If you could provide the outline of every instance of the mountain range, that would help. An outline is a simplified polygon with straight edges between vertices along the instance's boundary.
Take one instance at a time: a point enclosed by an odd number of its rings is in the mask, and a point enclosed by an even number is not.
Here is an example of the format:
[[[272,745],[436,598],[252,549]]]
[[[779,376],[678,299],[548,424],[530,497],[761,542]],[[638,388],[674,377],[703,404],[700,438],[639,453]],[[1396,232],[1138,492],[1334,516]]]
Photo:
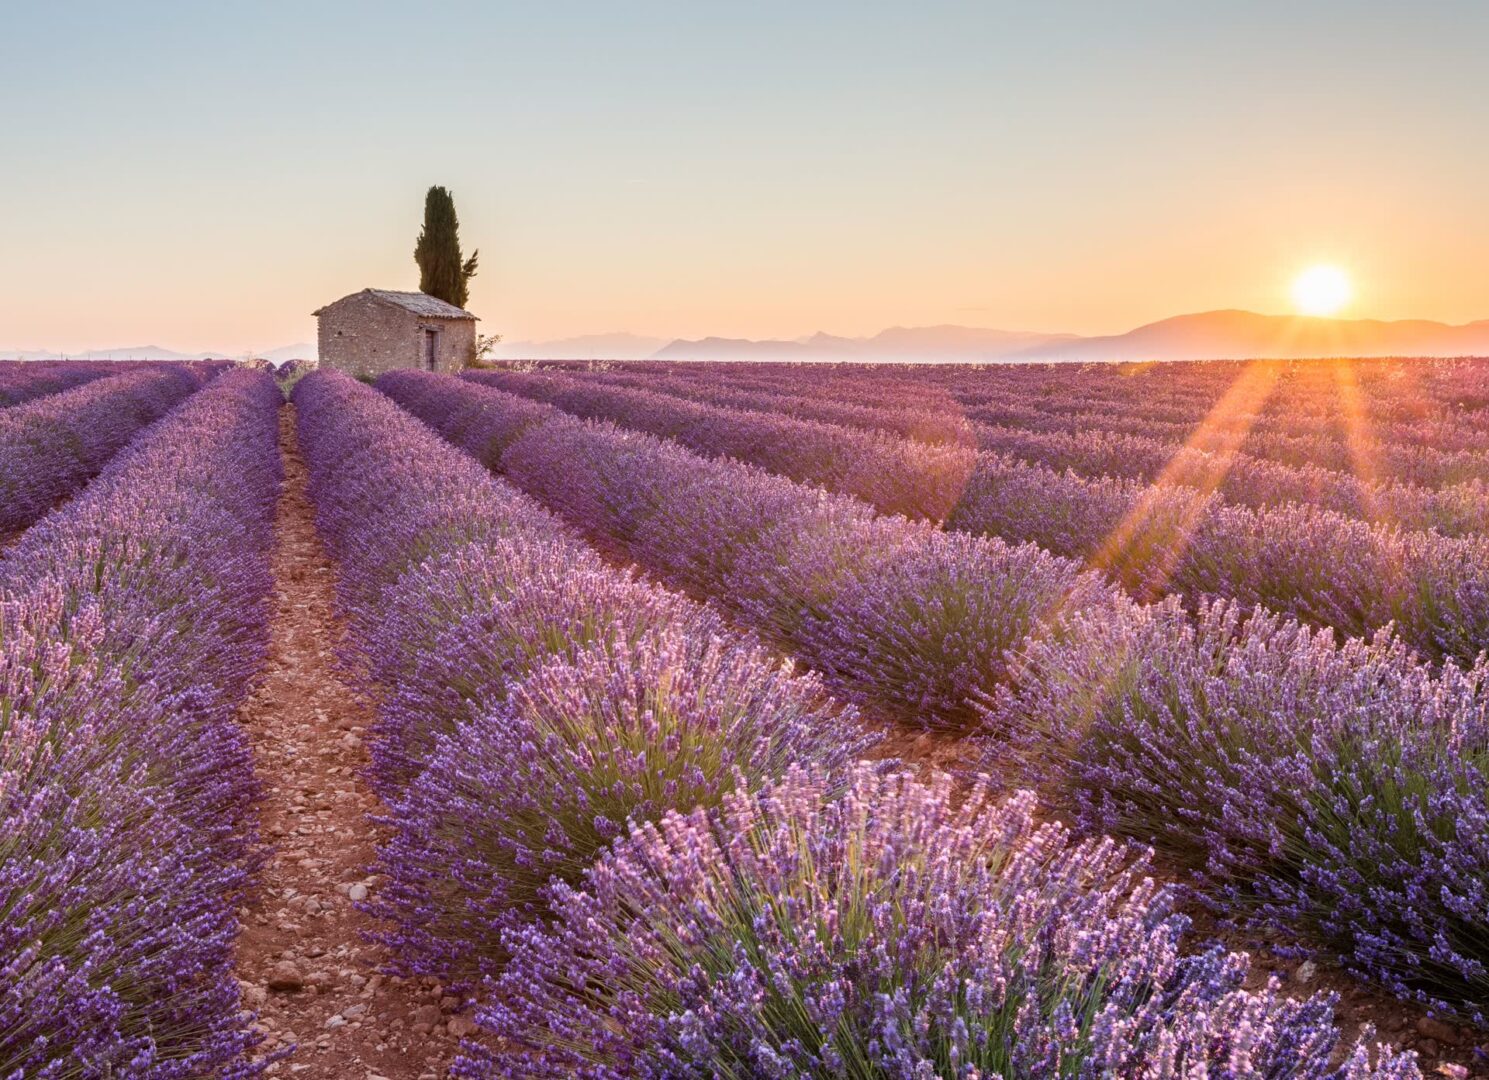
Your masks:
[[[587,335],[548,341],[499,342],[490,354],[493,359],[516,359],[555,360],[600,358],[629,360],[650,358],[668,344],[668,339],[625,333]]]
[[[503,358],[558,359],[654,359],[732,361],[908,361],[935,362],[1008,361],[1082,361],[1289,358],[1341,356],[1444,356],[1489,355],[1489,319],[1456,326],[1428,320],[1393,321],[1269,315],[1239,310],[1222,310],[1173,317],[1144,325],[1122,334],[1098,336],[991,329],[948,325],[891,328],[869,337],[854,338],[821,333],[798,339],[750,339],[715,337],[667,341],[633,335],[599,335],[560,341],[503,343],[497,355]]]
[[[144,345],[91,350],[84,352],[63,354],[53,350],[0,349],[0,359],[11,360],[154,360],[179,361],[217,359],[241,359],[246,354],[223,351],[184,353],[155,345]],[[252,357],[269,360],[277,365],[287,360],[297,358],[315,358],[317,351],[315,344],[301,342],[262,352],[254,351]]]
[[[1098,336],[991,329],[948,325],[890,328],[872,336],[856,338],[820,333],[794,340],[710,337],[697,340],[675,340],[624,333],[591,335],[548,341],[502,342],[493,354],[498,359],[647,359],[749,361],[832,361],[1006,362],[1293,358],[1341,356],[1489,356],[1489,319],[1458,325],[1426,320],[1379,320],[1267,315],[1238,310],[1222,310],[1173,317],[1144,325],[1122,334]],[[184,354],[154,346],[137,346],[71,356],[84,359],[198,359],[230,353]],[[314,358],[315,346],[300,342],[258,354],[277,363],[293,357]],[[0,358],[43,359],[57,354],[0,350]]]
[[[1236,310],[1224,310],[1172,317],[1116,335],[1097,336],[993,330],[952,326],[893,328],[868,338],[844,338],[821,334],[794,341],[709,338],[697,341],[675,340],[654,354],[657,358],[715,360],[916,360],[930,362],[986,361],[1086,361],[1287,358],[1342,356],[1444,356],[1489,355],[1489,319],[1458,326],[1426,320],[1380,321],[1268,315]]]

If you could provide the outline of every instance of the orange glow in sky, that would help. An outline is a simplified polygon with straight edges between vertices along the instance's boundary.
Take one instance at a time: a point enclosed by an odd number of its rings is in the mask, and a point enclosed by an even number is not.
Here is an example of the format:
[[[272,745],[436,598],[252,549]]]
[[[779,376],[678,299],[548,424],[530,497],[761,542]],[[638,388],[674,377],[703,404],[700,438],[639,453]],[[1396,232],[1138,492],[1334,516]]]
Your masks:
[[[200,5],[80,3],[13,5],[6,18],[7,80],[23,98],[0,119],[0,349],[66,349],[153,344],[189,351],[265,349],[314,339],[314,308],[363,287],[416,288],[412,251],[427,186],[453,190],[466,246],[482,252],[469,303],[486,330],[516,341],[627,331],[656,337],[866,335],[900,324],[1112,335],[1172,315],[1220,308],[1467,322],[1488,317],[1489,80],[1479,52],[1489,36],[1489,3],[1265,0],[1238,5],[984,2],[691,4],[678,2],[457,3],[426,14],[378,3]],[[1321,255],[1347,269],[1361,292],[1347,307],[1322,277],[1295,292],[1297,272]]]

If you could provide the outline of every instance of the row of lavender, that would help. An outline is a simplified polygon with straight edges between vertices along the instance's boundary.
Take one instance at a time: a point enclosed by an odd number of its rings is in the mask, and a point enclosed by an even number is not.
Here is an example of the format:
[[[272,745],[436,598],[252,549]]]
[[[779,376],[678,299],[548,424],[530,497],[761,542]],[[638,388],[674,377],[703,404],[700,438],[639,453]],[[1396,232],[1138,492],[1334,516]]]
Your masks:
[[[1086,416],[1075,426],[1013,402],[965,412],[953,405],[932,409],[913,402],[910,407],[853,405],[817,397],[809,389],[741,390],[687,376],[597,372],[583,375],[584,382],[662,393],[725,408],[760,412],[897,435],[932,443],[958,442],[1056,470],[1070,470],[1087,477],[1111,476],[1214,490],[1234,504],[1261,507],[1303,501],[1356,518],[1453,535],[1489,532],[1489,486],[1480,474],[1489,475],[1489,458],[1457,458],[1467,479],[1435,486],[1355,476],[1354,466],[1422,472],[1421,456],[1408,451],[1409,463],[1381,459],[1336,461],[1334,453],[1320,453],[1330,465],[1285,463],[1276,457],[1310,457],[1289,440],[1284,452],[1263,456],[1237,449],[1249,435],[1222,428],[1159,438],[1141,417]],[[1452,475],[1446,465],[1433,478]],[[1111,430],[1112,422],[1131,430]]]
[[[1489,366],[1481,361],[1406,360],[1380,362],[1345,360],[1318,362],[1206,362],[1114,368],[1109,365],[1084,365],[1074,374],[1061,364],[1014,371],[999,367],[990,379],[986,369],[944,373],[937,381],[966,405],[993,404],[1009,396],[1039,397],[1051,412],[1104,411],[1138,401],[1148,417],[1193,425],[1226,409],[1236,424],[1280,434],[1306,435],[1322,429],[1342,434],[1351,423],[1362,421],[1381,432],[1382,441],[1418,442],[1421,426],[1474,437],[1467,424],[1489,404]],[[1266,383],[1267,394],[1236,409],[1231,390],[1242,376]]]
[[[929,523],[876,514],[868,504],[728,460],[699,457],[676,443],[604,424],[584,423],[557,408],[457,379],[397,371],[378,381],[379,388],[608,548],[646,567],[687,592],[726,599],[735,615],[804,659],[840,692],[934,727],[965,729],[977,720],[969,688],[1001,682],[1008,668],[1008,652],[1040,625],[1057,627],[1067,607],[1124,605],[1129,603],[1098,575],[1031,546],[940,530]]]
[[[637,372],[627,367],[584,372],[547,368],[538,369],[545,374],[559,374],[609,386],[648,390],[731,409],[782,413],[795,418],[872,431],[883,431],[924,442],[975,445],[975,434],[963,411],[948,395],[902,394],[897,406],[881,401],[881,395],[872,395],[872,404],[838,399],[811,386],[786,383],[762,387],[756,379],[737,384],[726,377],[706,378],[685,371],[683,365],[673,365],[673,370]]]
[[[0,362],[0,408],[12,407],[45,395],[60,392],[112,374],[119,374],[117,370],[86,362]]]
[[[399,920],[390,940],[409,968],[463,981],[490,974],[496,990],[477,1014],[497,1050],[467,1046],[463,1076],[895,1075],[1220,1068],[1248,1063],[1262,1075],[1415,1077],[1410,1058],[1355,1047],[1336,1071],[1329,1003],[1242,990],[1247,960],[1217,950],[1185,957],[1172,896],[1146,882],[1143,856],[1112,841],[1075,842],[1060,827],[1036,825],[1028,795],[1000,804],[984,789],[957,801],[945,776],[922,782],[890,765],[853,764],[868,744],[852,711],[724,625],[712,610],[608,567],[553,518],[378,395],[336,374],[309,376],[294,394],[321,527],[342,567],[342,598],[368,675],[382,692],[375,770],[396,834],[382,858],[390,883],[378,910]]]
[[[1489,436],[1481,411],[1424,406],[1424,414],[1386,423],[1370,415],[1372,410],[1390,408],[1391,401],[1367,400],[1359,388],[1313,400],[1284,392],[1275,367],[1211,364],[1231,380],[1221,396],[1198,411],[1163,407],[1174,381],[1169,367],[1150,368],[1099,394],[1089,388],[1103,376],[1098,368],[1065,368],[1051,385],[1022,378],[1030,368],[988,367],[949,382],[940,368],[888,375],[874,367],[853,366],[835,375],[804,367],[762,374],[692,371],[692,365],[671,365],[667,371],[607,371],[587,376],[631,385],[657,380],[663,389],[736,407],[792,410],[805,418],[896,431],[918,437],[944,438],[951,431],[992,443],[1007,428],[1059,435],[1107,432],[1151,438],[1171,446],[1221,453],[1244,468],[1267,465],[1350,473],[1366,468],[1365,480],[1433,487],[1489,479]],[[716,396],[742,394],[749,396],[720,401]]]
[[[974,425],[979,443],[993,444],[1005,429],[1069,436],[1092,432],[1144,437],[1173,449],[1187,448],[1239,460],[1241,468],[1280,466],[1306,474],[1312,470],[1344,474],[1367,486],[1396,485],[1412,488],[1440,488],[1489,479],[1489,450],[1481,446],[1436,445],[1431,439],[1453,440],[1450,433],[1420,431],[1420,441],[1383,441],[1368,424],[1348,425],[1337,434],[1319,427],[1295,433],[1248,425],[1245,416],[1228,418],[1225,413],[1198,421],[1166,421],[1144,415],[1137,402],[1118,402],[1105,408],[1066,412],[1031,407],[1013,398],[994,403],[967,409],[965,414]],[[1466,421],[1464,431],[1481,433],[1483,420]],[[1452,441],[1468,441],[1466,435]]]
[[[382,856],[393,882],[385,910],[402,928],[390,939],[410,971],[469,981],[491,972],[503,955],[501,931],[545,907],[549,878],[573,881],[630,818],[655,818],[668,808],[715,804],[736,782],[753,787],[781,774],[792,760],[838,771],[869,743],[853,712],[832,702],[814,677],[795,677],[753,643],[728,632],[714,611],[609,568],[551,515],[463,455],[381,395],[343,376],[321,373],[304,378],[294,393],[319,529],[339,567],[339,597],[380,707],[373,750],[375,788],[389,806],[398,833]]]
[[[1394,438],[1414,437],[1410,445],[1395,445],[1388,433],[1363,421],[1336,435],[1325,431],[1325,422],[1310,422],[1302,436],[1256,428],[1252,408],[1271,399],[1272,379],[1233,367],[1236,377],[1224,407],[1198,421],[1164,421],[1152,417],[1137,385],[1127,389],[1127,396],[1101,405],[1080,397],[1082,372],[1069,371],[1063,397],[1030,399],[1013,390],[983,404],[965,404],[946,393],[927,399],[925,384],[910,389],[896,381],[874,394],[859,385],[857,395],[874,401],[874,406],[835,401],[806,377],[775,376],[772,388],[731,389],[725,377],[707,380],[676,366],[668,373],[596,372],[583,377],[607,384],[651,389],[727,407],[771,412],[847,426],[887,431],[930,441],[956,441],[1093,476],[1118,475],[1152,479],[1177,457],[1185,467],[1164,477],[1170,483],[1219,482],[1226,497],[1249,506],[1288,501],[1313,501],[1355,516],[1391,519],[1415,528],[1463,529],[1456,516],[1474,497],[1482,497],[1489,468],[1489,430],[1477,419],[1449,430],[1421,422],[1393,431]],[[875,384],[875,374],[861,370],[864,383]],[[1434,488],[1468,487],[1439,495]]]
[[[608,420],[677,442],[697,452],[753,463],[790,478],[854,496],[887,513],[899,513],[911,518],[940,521],[953,510],[977,465],[976,450],[954,438],[935,443],[869,430],[757,411],[723,408],[647,390],[605,385],[561,374],[481,371],[466,376],[476,382],[552,404],[582,418]]]
[[[1488,446],[1478,417],[1489,404],[1489,363],[1482,361],[1346,360],[1326,362],[1202,362],[1149,365],[1120,364],[946,365],[623,364],[611,370],[771,392],[803,393],[816,398],[895,406],[959,404],[967,410],[1017,400],[1054,414],[1099,413],[1137,409],[1148,420],[1194,426],[1206,419],[1281,435],[1345,434],[1361,420],[1384,442],[1423,443],[1451,448]],[[1242,377],[1266,383],[1267,394],[1243,403],[1235,402],[1231,391]]]
[[[1228,504],[1201,490],[1108,479],[1096,480],[990,457],[984,458],[946,527],[1031,542],[1102,568],[1140,598],[1177,593],[1193,606],[1203,597],[1219,597],[1268,608],[1353,637],[1367,637],[1391,624],[1403,639],[1426,656],[1473,662],[1489,641],[1489,535],[1454,537],[1369,524],[1303,503],[1260,510]]]
[[[236,365],[230,361],[199,361],[177,362],[153,361],[0,361],[0,410],[23,404],[51,394],[59,393],[96,380],[133,372],[173,370],[189,372],[202,384]]]
[[[116,457],[85,493],[32,527],[0,563],[0,1019],[0,1074],[9,1077],[233,1077],[257,1071],[247,1058],[254,1041],[230,970],[237,910],[259,856],[251,811],[255,788],[247,743],[233,716],[262,663],[267,644],[268,553],[279,476],[275,416],[281,398],[268,376],[242,372],[217,379]]]
[[[1139,608],[1079,566],[1035,548],[934,530],[733,462],[706,459],[651,437],[574,419],[538,403],[440,376],[396,372],[381,379],[380,388],[592,536],[679,587],[711,597],[802,659],[842,694],[934,724],[981,725],[988,734],[988,769],[1003,774],[1016,763],[1053,762],[1085,825],[1148,840],[1195,869],[1200,889],[1229,917],[1262,929],[1282,929],[1403,995],[1481,1024],[1485,1021],[1489,869],[1482,795],[1489,765],[1484,664],[1465,672],[1449,662],[1436,674],[1396,639],[1345,642],[1234,605],[1207,607],[1193,620],[1174,602]]]
[[[1078,432],[1044,431],[978,424],[974,428],[980,448],[1058,471],[1069,470],[1088,478],[1114,477],[1215,491],[1232,504],[1259,508],[1302,502],[1360,520],[1414,530],[1435,530],[1447,536],[1489,533],[1489,486],[1478,472],[1489,475],[1489,456],[1465,479],[1437,485],[1362,478],[1353,472],[1312,465],[1289,465],[1270,458],[1233,451],[1234,441],[1219,437],[1209,440],[1209,448],[1138,434],[1086,429]],[[1391,463],[1361,458],[1359,465],[1364,473]]]
[[[607,419],[675,441],[699,452],[750,462],[789,477],[857,497],[887,513],[898,513],[913,518],[939,521],[952,511],[978,462],[974,449],[952,442],[933,444],[878,432],[745,410],[725,409],[645,390],[604,386],[564,375],[484,371],[468,375],[474,381],[550,403],[585,419]]]
[[[199,389],[198,379],[185,368],[138,371],[90,381],[76,388],[53,394],[0,413],[0,535],[25,529],[54,506],[81,490],[129,440]]]
[[[1166,446],[1170,454],[1182,448],[1224,455],[1236,468],[1335,472],[1347,475],[1334,480],[1433,488],[1489,479],[1489,438],[1482,412],[1454,412],[1388,424],[1377,423],[1353,405],[1332,404],[1339,411],[1305,419],[1256,414],[1257,408],[1277,408],[1267,373],[1221,364],[1236,378],[1229,394],[1208,411],[1192,417],[1154,407],[1150,398],[1162,395],[1162,387],[1144,383],[1104,397],[1081,394],[1083,372],[1070,371],[1062,392],[1030,396],[1015,386],[997,392],[955,393],[899,382],[874,386],[872,374],[850,391],[821,387],[805,376],[748,391],[748,397],[712,400],[724,391],[694,375],[669,374],[644,376],[608,372],[587,376],[634,385],[661,380],[664,387],[736,407],[773,410],[784,408],[805,418],[899,432],[918,438],[945,439],[950,434],[993,450],[1009,429],[1055,436],[1098,434],[1138,436]],[[836,399],[839,393],[851,399],[851,404]]]
[[[1114,402],[1100,406],[1081,402],[1032,404],[1010,395],[982,405],[965,407],[962,411],[971,423],[1063,434],[1100,431],[1147,436],[1165,442],[1215,451],[1242,452],[1248,457],[1304,469],[1312,467],[1337,472],[1352,472],[1368,461],[1370,469],[1364,480],[1438,487],[1485,478],[1487,448],[1482,444],[1483,413],[1448,424],[1419,422],[1387,431],[1365,420],[1340,418],[1296,425],[1251,423],[1250,413],[1229,413],[1225,408],[1196,420],[1170,420],[1144,414],[1140,400]]]
[[[1429,656],[1473,660],[1489,640],[1489,536],[1453,537],[1373,525],[1301,503],[1259,509],[1230,505],[1202,487],[1155,485],[1119,479],[1090,479],[951,445],[936,446],[817,423],[714,407],[640,390],[595,385],[563,376],[483,371],[470,379],[550,402],[580,417],[612,420],[712,456],[732,458],[863,500],[881,511],[944,521],[950,531],[1031,543],[1103,570],[1141,599],[1174,592],[1194,601],[1210,595],[1260,605],[1354,636],[1365,636],[1393,622],[1402,638]]]

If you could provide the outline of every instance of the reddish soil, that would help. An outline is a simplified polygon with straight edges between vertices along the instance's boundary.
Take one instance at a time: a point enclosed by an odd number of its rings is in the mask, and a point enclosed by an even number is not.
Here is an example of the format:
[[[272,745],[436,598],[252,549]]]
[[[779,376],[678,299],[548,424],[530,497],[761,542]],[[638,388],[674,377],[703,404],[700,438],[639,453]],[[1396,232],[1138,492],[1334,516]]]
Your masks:
[[[242,711],[266,790],[261,810],[262,828],[274,851],[262,873],[256,899],[246,909],[237,965],[247,1004],[258,1013],[265,1055],[296,1046],[286,1058],[268,1066],[271,1074],[318,1080],[432,1080],[443,1075],[470,1020],[453,1014],[458,1002],[432,980],[405,980],[379,973],[387,953],[364,936],[377,924],[354,906],[354,900],[375,892],[381,883],[369,870],[381,831],[367,819],[378,807],[361,774],[368,761],[364,741],[373,711],[348,685],[334,655],[342,634],[333,608],[335,571],[316,533],[306,489],[306,469],[298,451],[292,406],[281,413],[281,446],[288,478],[278,507],[272,644],[266,678]]]
[[[1347,1042],[1352,1043],[1367,1024],[1375,1029],[1375,1040],[1415,1051],[1425,1077],[1447,1076],[1456,1080],[1485,1080],[1489,1075],[1489,1034],[1428,1017],[1423,1008],[1403,1002],[1331,963],[1302,961],[1278,956],[1274,950],[1288,946],[1288,940],[1280,936],[1270,941],[1259,940],[1257,936],[1218,927],[1210,913],[1193,904],[1186,911],[1194,921],[1193,941],[1200,942],[1219,941],[1231,950],[1249,952],[1253,961],[1248,986],[1259,989],[1270,976],[1277,976],[1286,994],[1300,998],[1323,991],[1337,995],[1336,1019]]]

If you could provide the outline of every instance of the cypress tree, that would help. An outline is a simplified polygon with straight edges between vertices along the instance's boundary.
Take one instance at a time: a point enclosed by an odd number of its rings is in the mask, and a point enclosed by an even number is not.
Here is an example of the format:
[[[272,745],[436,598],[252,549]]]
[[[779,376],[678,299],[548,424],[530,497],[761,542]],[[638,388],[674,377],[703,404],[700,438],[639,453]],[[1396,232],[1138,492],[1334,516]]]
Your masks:
[[[431,186],[426,195],[424,222],[413,254],[420,269],[420,291],[462,308],[467,305],[469,280],[477,271],[478,251],[473,251],[469,258],[462,260],[458,234],[458,221],[452,196],[443,186]]]

